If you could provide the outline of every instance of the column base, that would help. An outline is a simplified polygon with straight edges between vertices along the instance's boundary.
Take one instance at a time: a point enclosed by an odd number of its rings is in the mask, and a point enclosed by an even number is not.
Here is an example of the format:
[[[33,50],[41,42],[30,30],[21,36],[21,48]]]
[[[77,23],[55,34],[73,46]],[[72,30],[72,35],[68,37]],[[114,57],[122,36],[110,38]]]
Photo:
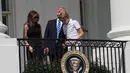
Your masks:
[[[9,38],[11,37],[5,34],[5,33],[7,30],[7,26],[5,25],[0,21],[0,38]]]
[[[130,26],[126,27],[119,28],[113,29],[107,34],[107,35],[109,39],[118,40],[126,40],[126,41],[130,40]]]
[[[113,40],[118,40],[129,41],[126,43],[125,52],[125,61],[126,73],[129,73],[130,71],[129,67],[130,68],[129,64],[130,66],[130,57],[129,59],[130,53],[130,27],[128,26],[129,27],[125,27],[114,29],[107,34],[108,38],[112,39]]]
[[[17,43],[17,39],[15,38],[3,38],[1,39],[0,37],[0,42],[1,40],[0,45],[0,73],[20,73],[19,68],[19,49]]]
[[[9,38],[11,37],[3,33],[0,33],[0,38]]]

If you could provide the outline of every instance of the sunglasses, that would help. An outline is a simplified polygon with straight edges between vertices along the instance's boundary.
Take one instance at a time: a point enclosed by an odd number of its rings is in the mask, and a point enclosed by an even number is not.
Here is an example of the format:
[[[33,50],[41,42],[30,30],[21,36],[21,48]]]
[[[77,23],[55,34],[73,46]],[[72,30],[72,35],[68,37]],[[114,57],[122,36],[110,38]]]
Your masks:
[[[39,19],[39,16],[35,16],[34,19]]]

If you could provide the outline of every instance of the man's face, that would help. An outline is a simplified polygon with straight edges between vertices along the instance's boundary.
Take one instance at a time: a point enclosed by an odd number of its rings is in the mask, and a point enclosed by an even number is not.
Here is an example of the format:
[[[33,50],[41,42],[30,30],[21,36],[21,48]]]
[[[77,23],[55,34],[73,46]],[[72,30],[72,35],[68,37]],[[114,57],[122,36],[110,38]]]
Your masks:
[[[59,7],[57,11],[57,17],[64,23],[62,24],[66,24],[66,17],[64,17],[66,9],[65,11],[65,8],[61,7]]]
[[[63,7],[59,7],[57,10],[57,14],[58,18],[64,11],[65,13],[65,9]]]

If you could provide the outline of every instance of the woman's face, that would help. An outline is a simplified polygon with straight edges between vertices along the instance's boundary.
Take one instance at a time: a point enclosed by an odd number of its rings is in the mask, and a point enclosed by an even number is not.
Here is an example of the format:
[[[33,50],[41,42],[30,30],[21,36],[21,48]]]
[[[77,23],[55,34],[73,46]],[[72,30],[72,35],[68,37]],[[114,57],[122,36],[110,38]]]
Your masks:
[[[33,23],[34,21],[34,23],[39,21],[39,16],[40,15],[36,14],[34,16],[33,14],[32,21]]]

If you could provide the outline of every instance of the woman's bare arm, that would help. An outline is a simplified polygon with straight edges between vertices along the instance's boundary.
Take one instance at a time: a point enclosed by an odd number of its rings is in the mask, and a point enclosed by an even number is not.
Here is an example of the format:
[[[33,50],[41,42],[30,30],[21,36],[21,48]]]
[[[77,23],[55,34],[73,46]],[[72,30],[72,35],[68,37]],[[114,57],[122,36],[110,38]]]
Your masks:
[[[27,39],[28,37],[27,36],[27,32],[29,28],[28,29],[28,24],[24,24],[24,38]],[[29,46],[30,53],[31,52],[33,52],[33,48],[31,47],[27,41],[28,40],[23,41],[25,42],[25,44]]]

